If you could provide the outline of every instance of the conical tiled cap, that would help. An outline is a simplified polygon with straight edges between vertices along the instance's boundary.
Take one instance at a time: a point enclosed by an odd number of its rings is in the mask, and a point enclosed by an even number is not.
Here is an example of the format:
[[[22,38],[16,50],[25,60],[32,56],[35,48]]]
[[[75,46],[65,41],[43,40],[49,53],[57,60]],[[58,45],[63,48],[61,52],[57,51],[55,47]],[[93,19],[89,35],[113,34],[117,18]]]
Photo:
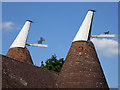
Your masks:
[[[56,84],[59,88],[108,88],[108,86],[103,72],[98,58],[94,47],[93,43],[89,41],[75,41],[77,42],[73,42],[71,46],[65,61],[63,65],[62,69],[59,76],[58,77]]]

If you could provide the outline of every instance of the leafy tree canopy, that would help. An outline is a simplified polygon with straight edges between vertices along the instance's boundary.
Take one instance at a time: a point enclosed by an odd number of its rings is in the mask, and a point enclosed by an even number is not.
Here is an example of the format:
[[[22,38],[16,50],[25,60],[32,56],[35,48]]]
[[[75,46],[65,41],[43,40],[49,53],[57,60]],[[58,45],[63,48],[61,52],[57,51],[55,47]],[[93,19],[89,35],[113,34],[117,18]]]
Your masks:
[[[49,58],[45,63],[47,64],[43,64],[43,61],[41,61],[41,67],[45,68],[49,70],[54,70],[52,71],[60,72],[61,69],[64,62],[64,58],[62,58],[58,60],[57,61],[57,57],[54,53],[54,56],[53,54],[51,58]]]

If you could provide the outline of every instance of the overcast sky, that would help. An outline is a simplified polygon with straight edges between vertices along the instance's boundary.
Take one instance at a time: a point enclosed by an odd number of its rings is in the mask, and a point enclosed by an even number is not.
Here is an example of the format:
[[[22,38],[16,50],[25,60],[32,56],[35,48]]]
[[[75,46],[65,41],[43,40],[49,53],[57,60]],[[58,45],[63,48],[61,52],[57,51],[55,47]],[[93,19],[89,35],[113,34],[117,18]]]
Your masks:
[[[96,12],[93,19],[92,31],[92,35],[95,35],[102,34],[106,31],[110,31],[110,34],[118,34],[118,7],[117,3],[92,3],[94,2],[88,3],[81,3],[83,2],[75,3],[43,3],[39,2],[35,3],[24,3],[26,2],[20,3],[5,3],[4,1],[2,8],[2,21],[3,25],[2,34],[2,54],[6,55],[7,52],[10,46],[16,37],[26,20],[31,20],[35,21],[31,25],[27,43],[37,43],[41,36],[46,39],[45,40],[44,44],[48,44],[48,48],[28,47],[27,47],[29,50],[31,54],[33,61],[35,65],[40,66],[40,62],[43,60],[44,62],[54,54],[56,54],[58,59],[61,58],[66,58],[68,52],[72,42],[77,32],[89,9],[93,9],[97,11]],[[114,88],[118,86],[118,41],[117,37],[115,38],[92,38],[91,40],[94,44],[105,75],[110,88],[111,87]]]

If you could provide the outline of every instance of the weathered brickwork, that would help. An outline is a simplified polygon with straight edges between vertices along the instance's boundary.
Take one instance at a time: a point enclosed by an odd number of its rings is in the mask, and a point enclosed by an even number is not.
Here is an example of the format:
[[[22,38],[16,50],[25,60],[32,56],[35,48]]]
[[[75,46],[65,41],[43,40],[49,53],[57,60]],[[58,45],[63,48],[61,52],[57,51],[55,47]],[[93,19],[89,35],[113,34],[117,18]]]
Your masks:
[[[2,87],[3,89],[1,90],[6,90],[7,87],[8,88],[16,88],[16,89],[17,90],[17,88],[22,88],[24,89],[25,87],[25,90],[28,88],[28,89],[33,88],[55,88],[55,81],[57,76],[56,76],[54,72],[50,72],[50,71],[44,68],[38,67],[34,65],[26,63],[20,62],[22,61],[15,60],[6,56],[2,55],[0,55],[1,58],[2,56]],[[8,90],[10,89],[7,89]]]
[[[108,88],[108,86],[103,72],[98,58],[94,47],[93,43],[89,41],[88,42],[84,41],[75,41],[77,42],[73,42],[71,46],[67,56],[64,64],[61,71],[59,76],[58,77],[56,85],[57,86],[60,88]]]
[[[9,51],[8,51],[6,56],[7,56],[16,60],[18,60],[25,63],[32,64],[33,64],[33,62],[30,54],[27,48],[10,48]]]
[[[3,59],[3,86],[4,88],[9,87],[16,87],[21,88],[26,87],[26,88],[30,87],[45,88],[85,88],[107,88],[107,90],[109,90],[104,74],[102,70],[101,65],[99,61],[98,57],[93,44],[91,41],[75,41],[77,42],[73,42],[71,46],[67,56],[64,64],[60,73],[58,74],[53,73],[48,70],[31,65],[32,64],[33,64],[29,51],[28,52],[27,48],[10,48],[7,54],[8,57],[4,56]],[[36,76],[37,74],[37,78]],[[23,62],[25,63],[22,63]],[[37,68],[34,68],[35,67]]]

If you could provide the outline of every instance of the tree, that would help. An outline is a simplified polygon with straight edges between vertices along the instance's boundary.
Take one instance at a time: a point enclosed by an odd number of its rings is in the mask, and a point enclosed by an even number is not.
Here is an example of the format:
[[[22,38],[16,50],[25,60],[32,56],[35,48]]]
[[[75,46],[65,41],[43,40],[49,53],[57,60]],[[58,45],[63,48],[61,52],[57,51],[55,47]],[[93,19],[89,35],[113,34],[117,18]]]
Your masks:
[[[54,53],[54,55],[52,55],[52,57],[48,59],[45,63],[47,64],[45,65],[44,66],[43,61],[41,61],[41,67],[44,68],[49,69],[47,70],[52,70],[57,72],[61,72],[60,71],[64,62],[64,58],[62,58],[58,60],[57,61],[57,57]]]
[[[41,61],[41,67],[44,67],[43,61]]]

